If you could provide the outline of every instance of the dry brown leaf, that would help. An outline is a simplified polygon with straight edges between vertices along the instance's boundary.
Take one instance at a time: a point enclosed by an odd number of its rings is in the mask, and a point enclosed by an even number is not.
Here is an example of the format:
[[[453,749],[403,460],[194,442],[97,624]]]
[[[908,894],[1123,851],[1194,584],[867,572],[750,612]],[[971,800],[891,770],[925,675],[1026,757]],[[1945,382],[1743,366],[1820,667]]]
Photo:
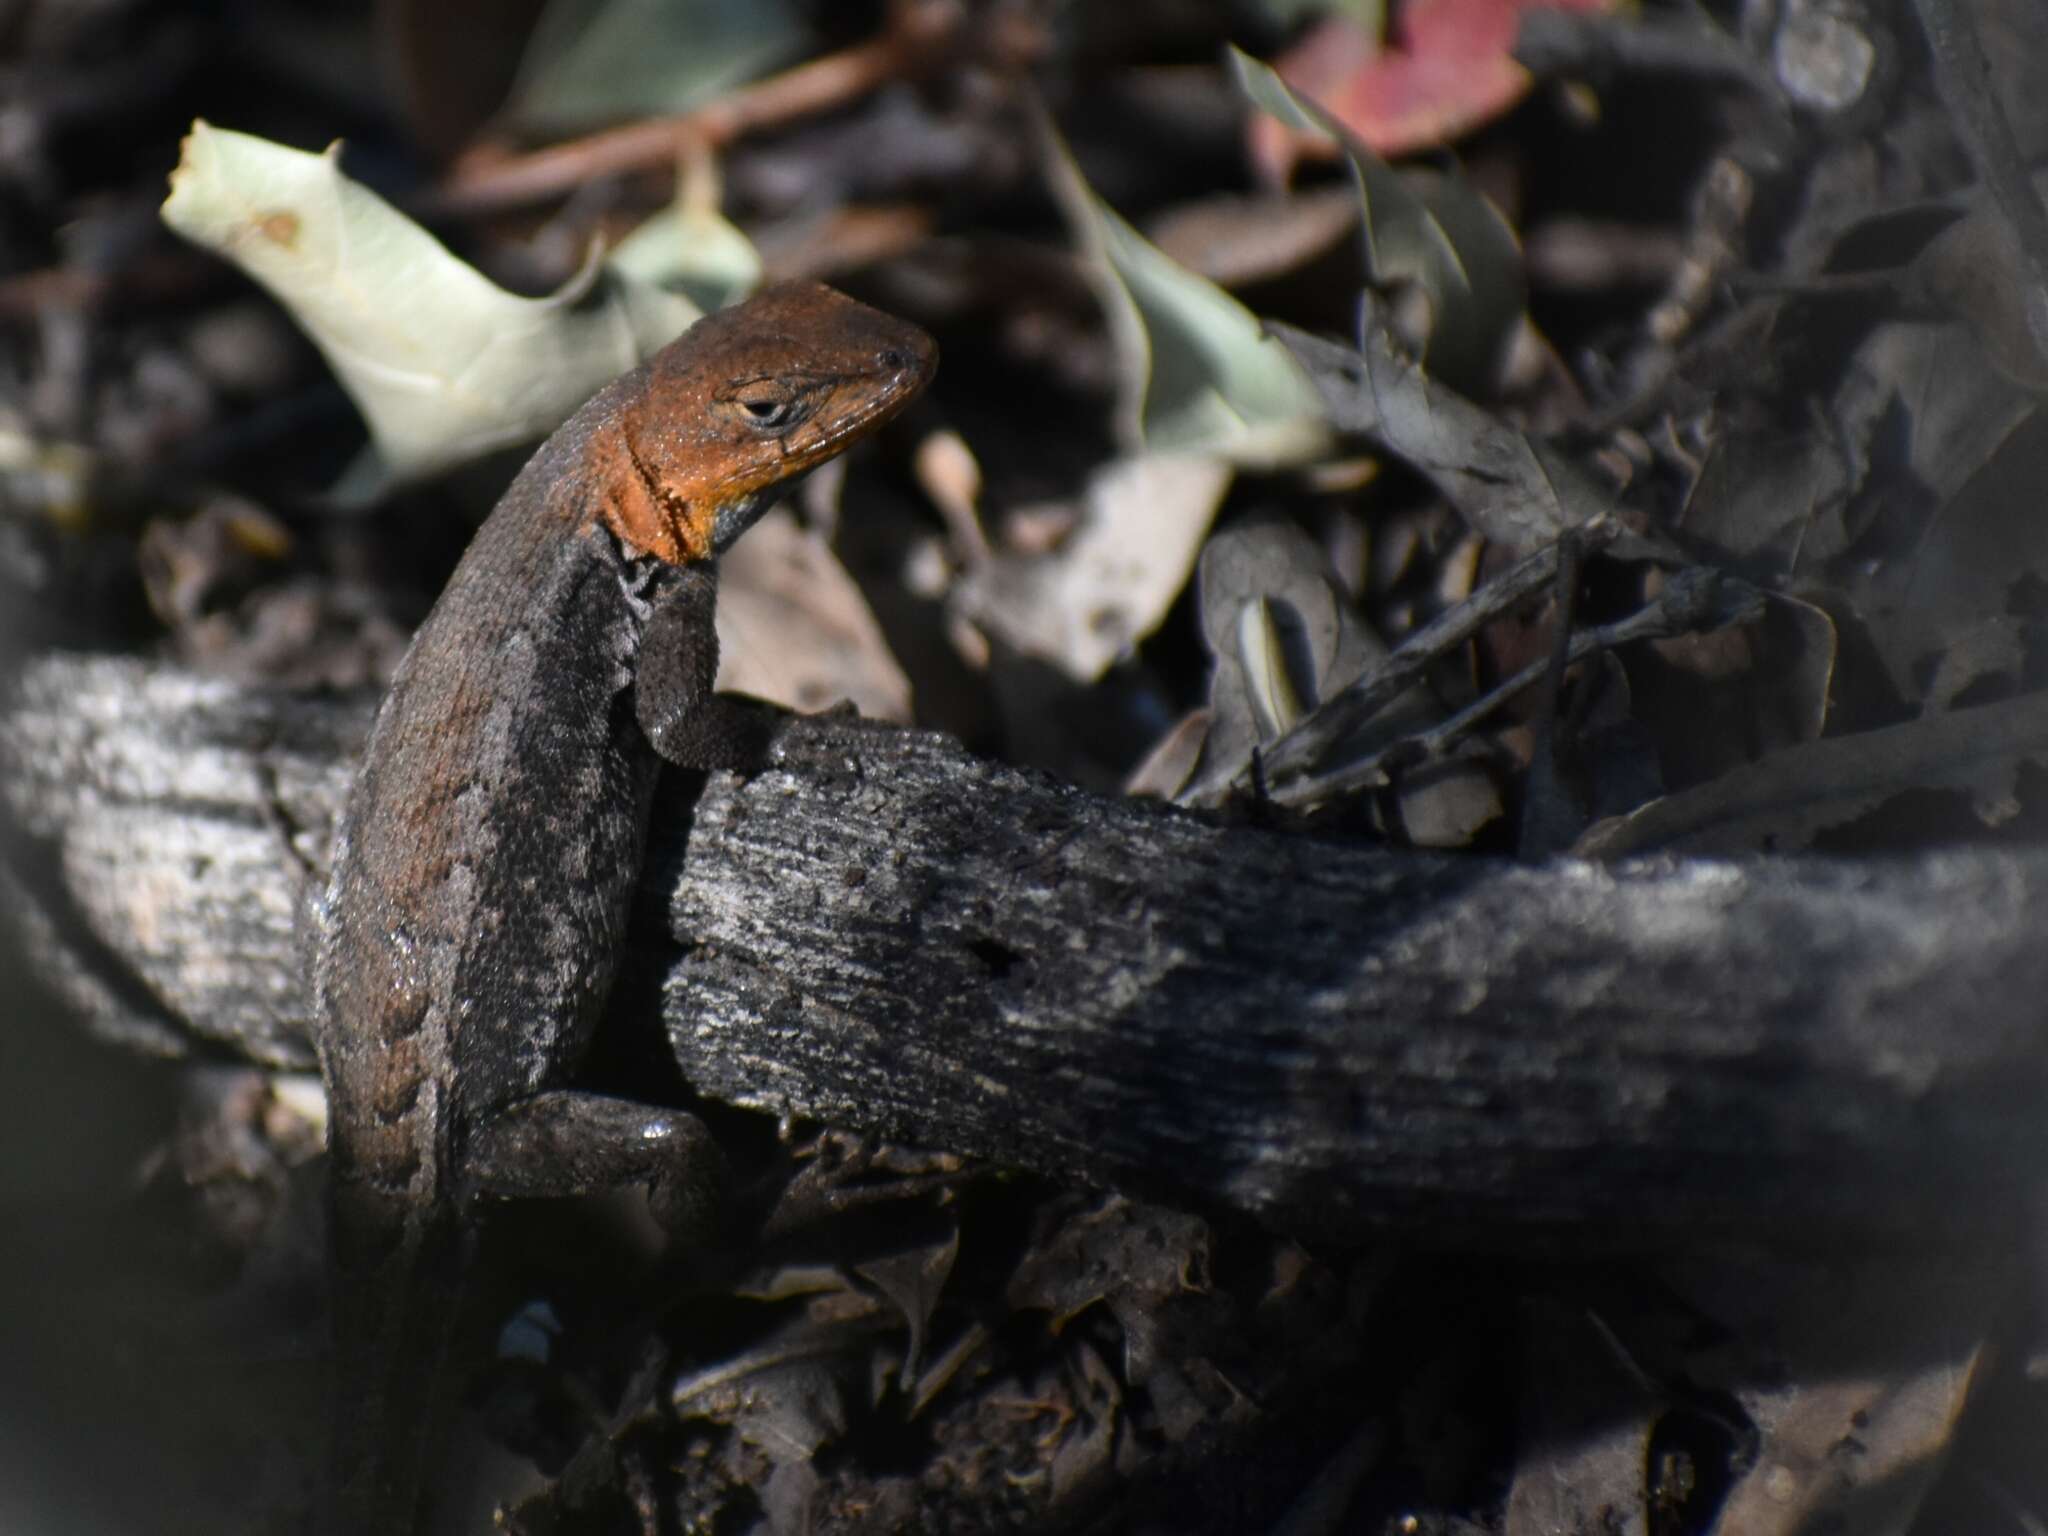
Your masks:
[[[1470,525],[1488,538],[1513,550],[1528,550],[1599,516],[1613,499],[1576,464],[1430,378],[1420,365],[1398,353],[1369,296],[1363,306],[1364,352],[1275,323],[1271,329],[1297,356],[1321,393],[1334,425],[1374,440],[1429,479]]]
[[[1085,507],[1078,527],[1052,555],[1028,559],[1001,553],[961,582],[957,599],[962,613],[1024,655],[1055,664],[1076,681],[1094,682],[1129,648],[1154,630],[1186,583],[1198,550],[1232,477],[1227,463],[1208,456],[1153,454],[1111,461],[1092,477],[1084,492]]]
[[[2007,1299],[2014,1272],[1995,1258],[1939,1255],[1824,1265],[1769,1260],[1697,1262],[1671,1275],[1672,1285],[1741,1343],[1724,1380],[1710,1355],[1693,1358],[1686,1373],[1696,1384],[1729,1392],[1758,1431],[1756,1453],[1727,1494],[1714,1529],[1718,1536],[1795,1536],[1830,1529],[1905,1536],[1944,1465],[1952,1437],[1972,1391],[1987,1337]]]
[[[717,621],[720,644],[719,688],[758,696],[798,711],[818,711],[849,699],[868,717],[907,722],[911,719],[911,690],[861,592],[823,540],[800,526],[786,507],[773,510],[722,559]]]

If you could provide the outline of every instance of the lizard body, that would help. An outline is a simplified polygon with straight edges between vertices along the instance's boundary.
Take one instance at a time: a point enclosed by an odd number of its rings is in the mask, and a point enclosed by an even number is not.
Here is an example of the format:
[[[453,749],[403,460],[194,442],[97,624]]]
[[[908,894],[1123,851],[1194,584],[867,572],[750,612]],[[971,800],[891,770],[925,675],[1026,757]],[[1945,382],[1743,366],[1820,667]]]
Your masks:
[[[335,1285],[336,1519],[340,1530],[413,1529],[437,1438],[439,1379],[478,1194],[566,1192],[634,1179],[671,1179],[705,1133],[693,1119],[565,1088],[597,1025],[616,969],[662,759],[693,767],[744,767],[752,749],[731,702],[714,696],[716,557],[755,519],[770,493],[894,417],[930,378],[937,352],[926,333],[816,284],[787,284],[710,317],[595,396],[536,452],[481,528],[405,656],[379,714],[338,832],[331,879],[315,920],[314,991],[329,1106],[330,1238]]]

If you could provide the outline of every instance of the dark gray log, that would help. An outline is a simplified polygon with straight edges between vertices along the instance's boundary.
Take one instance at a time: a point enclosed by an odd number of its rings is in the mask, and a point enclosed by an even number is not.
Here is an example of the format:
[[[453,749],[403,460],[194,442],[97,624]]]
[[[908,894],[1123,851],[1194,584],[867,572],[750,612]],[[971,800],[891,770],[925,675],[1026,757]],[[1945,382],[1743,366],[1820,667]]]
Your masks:
[[[1798,859],[1517,865],[1387,852],[1359,842],[1250,828],[1082,791],[968,756],[947,738],[812,720],[789,730],[767,772],[673,785],[647,884],[670,918],[621,1006],[646,1009],[656,992],[680,1065],[708,1096],[953,1148],[1054,1175],[1223,1201],[1293,1231],[1351,1236],[1384,1229],[1459,1243],[1890,1240],[2001,1229],[2017,1219],[2048,1164],[2045,855],[1973,851],[1886,862]],[[52,657],[28,667],[0,733],[12,821],[5,865],[38,916],[24,925],[48,972],[92,976],[118,1009],[71,985],[96,1027],[223,1043],[280,1066],[306,1064],[293,917],[306,870],[318,868],[368,706],[255,694],[130,662]]]

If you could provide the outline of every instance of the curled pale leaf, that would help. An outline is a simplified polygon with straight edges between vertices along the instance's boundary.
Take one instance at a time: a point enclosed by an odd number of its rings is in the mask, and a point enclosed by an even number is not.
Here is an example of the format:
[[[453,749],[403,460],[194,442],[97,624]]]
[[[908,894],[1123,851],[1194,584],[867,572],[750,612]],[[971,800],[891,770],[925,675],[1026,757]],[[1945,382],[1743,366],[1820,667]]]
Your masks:
[[[1331,439],[1317,391],[1286,349],[1262,335],[1258,319],[1221,288],[1174,262],[1095,196],[1049,121],[1043,128],[1055,192],[1079,237],[1108,318],[1120,368],[1120,430],[1131,448],[1152,452],[1213,454],[1236,463],[1267,467],[1305,462],[1320,456]]]
[[[1272,740],[1292,727],[1306,713],[1298,686],[1290,671],[1291,661],[1270,600],[1263,595],[1241,608],[1238,626],[1238,655],[1262,741]]]
[[[230,259],[275,295],[324,354],[369,425],[374,464],[353,469],[338,494],[348,500],[367,499],[388,483],[419,477],[547,434],[596,389],[673,338],[701,313],[690,301],[622,275],[594,257],[564,289],[546,298],[524,298],[497,287],[393,207],[340,171],[337,144],[318,156],[200,122],[187,137],[162,215],[174,231]]]
[[[1196,771],[1186,776],[1174,797],[1183,803],[1214,804],[1260,749],[1291,727],[1332,689],[1348,684],[1364,665],[1372,643],[1331,580],[1326,556],[1297,525],[1261,511],[1210,537],[1200,555],[1197,590],[1203,637],[1213,659],[1208,705],[1209,726]]]

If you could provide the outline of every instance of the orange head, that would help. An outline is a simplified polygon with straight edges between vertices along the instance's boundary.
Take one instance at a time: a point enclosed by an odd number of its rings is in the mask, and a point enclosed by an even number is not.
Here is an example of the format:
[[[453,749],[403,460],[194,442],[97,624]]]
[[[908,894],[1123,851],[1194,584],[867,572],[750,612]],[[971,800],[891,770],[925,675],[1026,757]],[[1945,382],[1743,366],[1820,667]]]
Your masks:
[[[607,430],[592,440],[592,451],[604,456],[602,521],[630,552],[680,564],[712,558],[729,546],[762,511],[771,493],[895,416],[923,389],[937,367],[937,346],[926,332],[813,281],[774,286],[739,305],[708,315],[650,359]]]

